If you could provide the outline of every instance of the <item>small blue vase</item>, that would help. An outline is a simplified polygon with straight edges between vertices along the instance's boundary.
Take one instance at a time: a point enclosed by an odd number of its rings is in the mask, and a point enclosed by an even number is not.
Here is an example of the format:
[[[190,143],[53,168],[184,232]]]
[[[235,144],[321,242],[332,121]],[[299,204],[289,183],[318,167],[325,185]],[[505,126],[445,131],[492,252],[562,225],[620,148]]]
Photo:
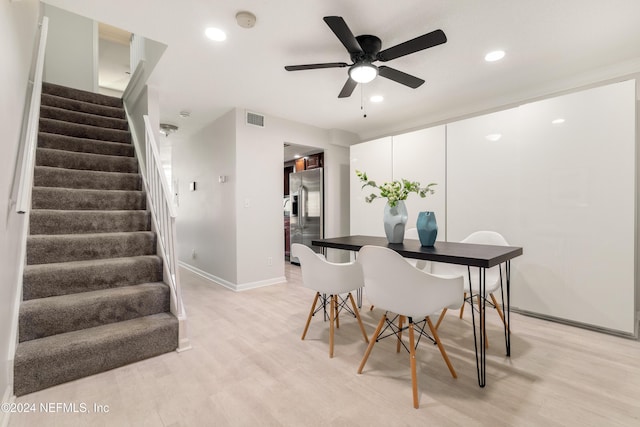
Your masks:
[[[417,221],[416,226],[421,244],[423,246],[434,246],[436,239],[438,229],[435,214],[434,212],[426,211],[424,212],[419,212]]]

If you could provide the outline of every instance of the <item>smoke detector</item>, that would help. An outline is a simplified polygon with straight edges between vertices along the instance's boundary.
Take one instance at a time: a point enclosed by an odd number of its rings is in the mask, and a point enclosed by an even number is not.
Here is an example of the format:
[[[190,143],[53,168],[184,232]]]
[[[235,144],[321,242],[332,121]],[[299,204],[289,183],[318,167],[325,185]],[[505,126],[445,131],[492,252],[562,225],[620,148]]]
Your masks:
[[[255,26],[256,21],[256,17],[253,13],[246,11],[241,11],[236,14],[236,20],[239,26],[243,28],[251,28]]]
[[[179,128],[175,125],[165,123],[161,123],[159,132],[167,137],[172,133],[176,132]]]

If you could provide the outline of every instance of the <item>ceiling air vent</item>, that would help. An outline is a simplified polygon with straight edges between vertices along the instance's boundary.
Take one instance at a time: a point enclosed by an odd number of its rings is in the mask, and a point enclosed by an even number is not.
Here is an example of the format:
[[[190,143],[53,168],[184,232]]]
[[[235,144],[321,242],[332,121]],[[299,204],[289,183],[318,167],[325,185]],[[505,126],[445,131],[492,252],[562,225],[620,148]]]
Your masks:
[[[255,113],[246,111],[246,122],[247,124],[256,126],[261,127],[265,127],[265,117],[262,115]]]

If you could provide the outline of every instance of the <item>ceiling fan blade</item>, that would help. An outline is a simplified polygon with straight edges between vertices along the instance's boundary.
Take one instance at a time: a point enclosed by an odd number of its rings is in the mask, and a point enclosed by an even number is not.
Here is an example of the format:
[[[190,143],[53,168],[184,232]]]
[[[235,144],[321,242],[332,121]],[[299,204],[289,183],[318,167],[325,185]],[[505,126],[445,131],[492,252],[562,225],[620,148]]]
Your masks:
[[[328,16],[323,18],[324,20],[342,43],[350,54],[362,53],[362,49],[355,37],[342,17],[336,16]]]
[[[354,90],[358,83],[349,77],[338,96],[338,98],[345,98],[351,96]]]
[[[397,45],[378,52],[377,59],[384,62],[387,61],[410,54],[435,46],[445,43],[447,40],[445,33],[439,29],[434,31]]]
[[[294,71],[314,69],[333,68],[337,68],[346,67],[350,65],[343,62],[336,62],[334,63],[321,63],[317,64],[295,65],[285,66],[286,71]]]
[[[378,71],[379,75],[399,83],[405,85],[414,89],[422,85],[425,81],[421,79],[390,67],[384,66],[379,66]]]

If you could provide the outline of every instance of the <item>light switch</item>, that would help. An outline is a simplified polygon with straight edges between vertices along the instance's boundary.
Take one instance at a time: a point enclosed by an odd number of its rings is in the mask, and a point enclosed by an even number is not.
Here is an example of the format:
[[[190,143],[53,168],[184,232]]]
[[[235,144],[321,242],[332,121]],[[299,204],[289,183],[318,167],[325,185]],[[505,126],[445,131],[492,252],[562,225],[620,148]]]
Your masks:
[[[194,181],[195,182],[190,182],[189,187],[190,191],[196,191],[196,182]]]

